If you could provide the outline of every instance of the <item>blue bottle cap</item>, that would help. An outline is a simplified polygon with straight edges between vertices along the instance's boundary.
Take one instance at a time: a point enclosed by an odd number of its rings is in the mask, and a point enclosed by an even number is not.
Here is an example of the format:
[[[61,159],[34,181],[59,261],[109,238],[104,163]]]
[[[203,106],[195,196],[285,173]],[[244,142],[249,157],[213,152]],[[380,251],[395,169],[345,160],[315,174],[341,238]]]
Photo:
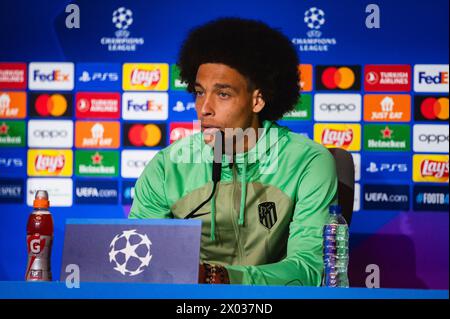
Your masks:
[[[342,211],[341,206],[337,205],[330,205],[329,209],[329,213],[334,215],[338,215],[342,213]]]

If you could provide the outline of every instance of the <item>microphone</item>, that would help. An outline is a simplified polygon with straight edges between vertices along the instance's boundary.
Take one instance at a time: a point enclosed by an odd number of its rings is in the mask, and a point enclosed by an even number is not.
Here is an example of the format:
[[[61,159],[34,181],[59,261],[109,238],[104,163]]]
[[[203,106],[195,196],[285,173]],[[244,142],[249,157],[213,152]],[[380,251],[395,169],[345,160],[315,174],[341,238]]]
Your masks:
[[[218,130],[215,134],[214,146],[213,155],[212,174],[213,188],[211,193],[209,197],[192,211],[187,215],[184,219],[199,217],[209,213],[204,213],[195,215],[196,212],[201,208],[208,202],[210,201],[214,194],[216,189],[217,184],[219,183],[221,178],[222,162],[222,158],[225,140],[224,134],[222,131]]]

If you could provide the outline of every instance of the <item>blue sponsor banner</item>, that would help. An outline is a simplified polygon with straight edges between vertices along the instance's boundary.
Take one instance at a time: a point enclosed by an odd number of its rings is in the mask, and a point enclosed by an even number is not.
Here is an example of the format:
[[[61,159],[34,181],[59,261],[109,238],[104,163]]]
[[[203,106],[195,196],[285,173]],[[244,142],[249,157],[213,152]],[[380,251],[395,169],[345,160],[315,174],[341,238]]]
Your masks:
[[[393,157],[392,154],[379,154],[375,155],[366,153],[365,156],[362,156],[361,171],[362,180],[375,180],[379,181],[384,180],[401,180],[410,181],[412,177],[412,163],[410,155],[397,154]]]
[[[365,184],[363,190],[363,205],[364,209],[371,210],[409,210],[410,204],[409,185],[397,185]]]
[[[169,99],[169,118],[173,121],[181,121],[186,122],[194,120],[197,120],[197,114],[195,108],[195,100],[193,95],[185,92],[171,92]]]
[[[67,265],[72,264],[78,265],[82,274],[81,280],[85,282],[139,282],[193,284],[198,282],[198,274],[201,228],[201,222],[190,220],[180,221],[169,219],[162,221],[132,221],[121,219],[108,221],[91,219],[82,221],[78,225],[76,220],[66,225],[64,248],[61,271],[61,279],[66,278],[67,274],[65,270]]]
[[[3,149],[0,153],[0,176],[5,177],[10,177],[25,176],[26,172],[26,150],[22,148],[17,148],[13,149]]]
[[[117,204],[118,200],[118,182],[113,180],[91,180],[87,181],[81,180],[77,180],[75,183],[75,203],[80,204]]]
[[[76,66],[75,81],[77,90],[89,91],[104,90],[111,90],[116,91],[121,89],[121,65],[117,63],[78,63]]]
[[[441,186],[415,185],[413,192],[413,207],[415,211],[443,211],[448,212],[449,208],[449,188],[445,186]]]
[[[125,205],[131,205],[134,198],[134,189],[136,181],[123,181],[122,186],[122,204]]]
[[[24,197],[24,179],[0,179],[0,203],[23,203]]]

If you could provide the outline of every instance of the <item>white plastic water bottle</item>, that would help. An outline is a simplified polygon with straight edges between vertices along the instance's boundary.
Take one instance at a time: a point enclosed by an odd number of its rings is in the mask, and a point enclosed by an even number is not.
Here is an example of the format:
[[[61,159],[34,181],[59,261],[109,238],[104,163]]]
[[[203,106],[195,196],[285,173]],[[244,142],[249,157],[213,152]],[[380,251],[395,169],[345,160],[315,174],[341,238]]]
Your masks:
[[[324,226],[323,236],[324,252],[323,256],[324,260],[324,270],[322,286],[331,287],[349,287],[348,275],[347,274],[349,255],[348,243],[349,237],[348,225],[341,212],[341,207],[337,205],[331,205],[329,208],[329,215],[327,223]]]

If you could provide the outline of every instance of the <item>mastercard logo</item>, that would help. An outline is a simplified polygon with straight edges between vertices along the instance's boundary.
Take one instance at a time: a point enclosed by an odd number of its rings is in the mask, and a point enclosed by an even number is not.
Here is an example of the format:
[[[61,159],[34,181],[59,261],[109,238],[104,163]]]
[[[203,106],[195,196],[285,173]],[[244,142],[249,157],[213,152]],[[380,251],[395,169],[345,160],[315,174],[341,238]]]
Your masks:
[[[127,125],[125,129],[126,139],[126,143],[128,146],[143,147],[155,147],[164,145],[165,135],[165,128],[160,124],[156,124],[150,123],[148,124],[135,124]]]
[[[428,97],[423,100],[420,106],[421,113],[426,119],[431,120],[439,119],[440,120],[449,120],[449,99],[446,97],[442,97],[438,98],[434,97]]]
[[[47,117],[54,117],[69,116],[71,112],[72,106],[72,96],[69,94],[60,93],[46,94],[39,94],[31,93],[29,99],[31,107],[30,108],[30,116]]]
[[[318,90],[360,90],[360,73],[361,75],[360,67],[354,66],[317,66],[317,74],[318,74],[316,86]]]
[[[61,116],[66,112],[67,108],[67,102],[65,98],[61,94],[57,94],[51,95],[44,94],[44,95],[39,96],[35,103],[35,107],[38,114],[44,116]]]

